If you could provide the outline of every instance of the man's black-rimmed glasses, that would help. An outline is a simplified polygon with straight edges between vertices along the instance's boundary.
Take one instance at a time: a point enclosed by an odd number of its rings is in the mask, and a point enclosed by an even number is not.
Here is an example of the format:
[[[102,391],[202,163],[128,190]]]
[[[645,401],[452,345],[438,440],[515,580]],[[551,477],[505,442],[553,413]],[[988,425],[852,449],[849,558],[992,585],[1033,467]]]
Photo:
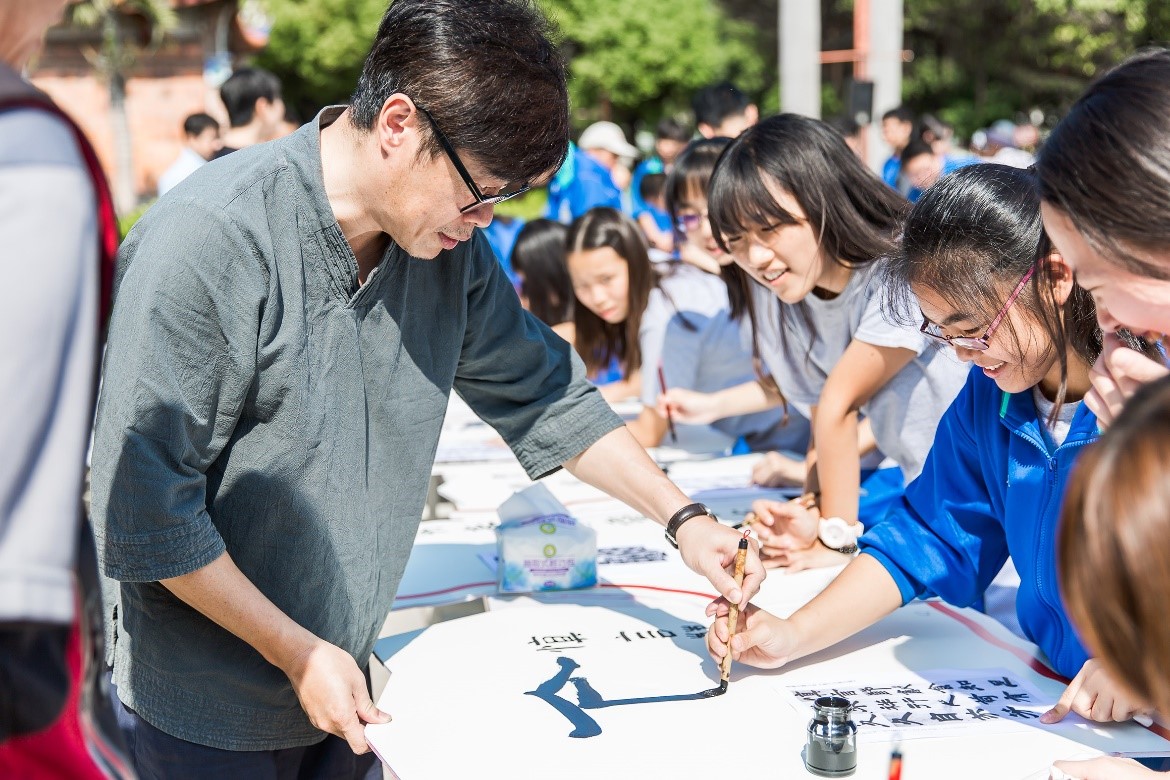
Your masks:
[[[485,195],[476,184],[454,149],[429,112],[416,102],[415,107],[428,119],[440,145],[476,201],[465,207],[460,208],[460,213],[466,213],[486,205],[494,205],[527,192],[531,186],[526,182],[510,184],[506,186],[497,193],[492,195]]]

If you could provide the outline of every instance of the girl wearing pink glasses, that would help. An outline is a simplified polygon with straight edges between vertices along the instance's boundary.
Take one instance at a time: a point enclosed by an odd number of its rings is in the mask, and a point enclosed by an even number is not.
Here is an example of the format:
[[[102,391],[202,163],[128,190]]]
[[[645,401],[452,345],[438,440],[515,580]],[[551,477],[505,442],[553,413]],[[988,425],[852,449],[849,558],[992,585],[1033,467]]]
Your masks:
[[[923,195],[905,221],[900,249],[882,265],[887,310],[901,319],[923,318],[922,332],[952,347],[960,359],[975,364],[963,389],[942,418],[922,472],[891,511],[859,539],[860,555],[814,600],[786,620],[750,606],[741,615],[731,651],[737,660],[760,667],[777,667],[831,645],[863,629],[912,599],[936,596],[961,607],[976,604],[1010,554],[1022,579],[1015,607],[1022,631],[1042,649],[1054,671],[1073,680],[1058,704],[1041,718],[1046,724],[1060,720],[1070,710],[1099,721],[1126,720],[1147,707],[1120,691],[1108,674],[1086,652],[1071,625],[1058,590],[1055,548],[1061,501],[1070,470],[1083,448],[1099,436],[1095,416],[1081,401],[1090,388],[1089,369],[1102,345],[1092,297],[1075,283],[1068,265],[1043,233],[1034,173],[989,163],[965,168],[942,180]],[[708,635],[711,654],[720,660],[728,651],[727,604],[715,601],[708,612],[719,616]]]

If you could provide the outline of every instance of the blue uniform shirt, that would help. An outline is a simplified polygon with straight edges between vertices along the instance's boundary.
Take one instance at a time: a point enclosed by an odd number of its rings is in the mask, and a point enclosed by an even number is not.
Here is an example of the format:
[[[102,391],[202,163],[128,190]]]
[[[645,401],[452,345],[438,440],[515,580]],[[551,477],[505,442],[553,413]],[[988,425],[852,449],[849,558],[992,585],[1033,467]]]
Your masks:
[[[1017,613],[1023,633],[1043,650],[1056,672],[1073,678],[1089,657],[1067,615],[1058,590],[1055,549],[1062,499],[1071,469],[1082,449],[1098,437],[1097,420],[1083,403],[1077,410],[1064,443],[1052,450],[1030,391],[1007,396],[978,369],[973,369],[962,391],[940,421],[936,438],[921,475],[908,486],[902,500],[858,541],[862,551],[875,557],[896,580],[904,602],[936,595],[957,606],[975,605],[1010,555],[1022,579],[1017,598]]]

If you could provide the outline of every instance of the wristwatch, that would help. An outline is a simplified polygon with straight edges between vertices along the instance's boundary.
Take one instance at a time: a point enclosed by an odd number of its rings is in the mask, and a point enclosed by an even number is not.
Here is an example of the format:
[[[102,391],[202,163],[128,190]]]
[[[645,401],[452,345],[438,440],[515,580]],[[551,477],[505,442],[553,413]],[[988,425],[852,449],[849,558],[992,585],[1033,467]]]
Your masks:
[[[666,540],[676,549],[678,549],[677,534],[683,523],[695,517],[706,515],[717,521],[715,516],[708,507],[701,503],[693,503],[685,506],[676,512],[668,521],[665,533]]]
[[[820,518],[818,536],[820,540],[826,547],[842,553],[851,554],[857,551],[856,541],[864,531],[864,527],[859,523],[851,523],[839,517]]]

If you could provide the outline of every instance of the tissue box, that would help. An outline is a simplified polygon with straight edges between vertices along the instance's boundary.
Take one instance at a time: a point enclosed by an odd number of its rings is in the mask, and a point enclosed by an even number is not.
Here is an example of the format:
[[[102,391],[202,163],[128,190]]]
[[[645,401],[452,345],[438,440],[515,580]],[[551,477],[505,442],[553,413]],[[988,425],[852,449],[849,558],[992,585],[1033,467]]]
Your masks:
[[[597,584],[596,558],[597,550],[596,531],[571,516],[543,485],[537,485],[515,495],[501,506],[499,511],[501,522],[497,529],[497,574],[499,590],[505,593],[517,593],[586,588]]]

